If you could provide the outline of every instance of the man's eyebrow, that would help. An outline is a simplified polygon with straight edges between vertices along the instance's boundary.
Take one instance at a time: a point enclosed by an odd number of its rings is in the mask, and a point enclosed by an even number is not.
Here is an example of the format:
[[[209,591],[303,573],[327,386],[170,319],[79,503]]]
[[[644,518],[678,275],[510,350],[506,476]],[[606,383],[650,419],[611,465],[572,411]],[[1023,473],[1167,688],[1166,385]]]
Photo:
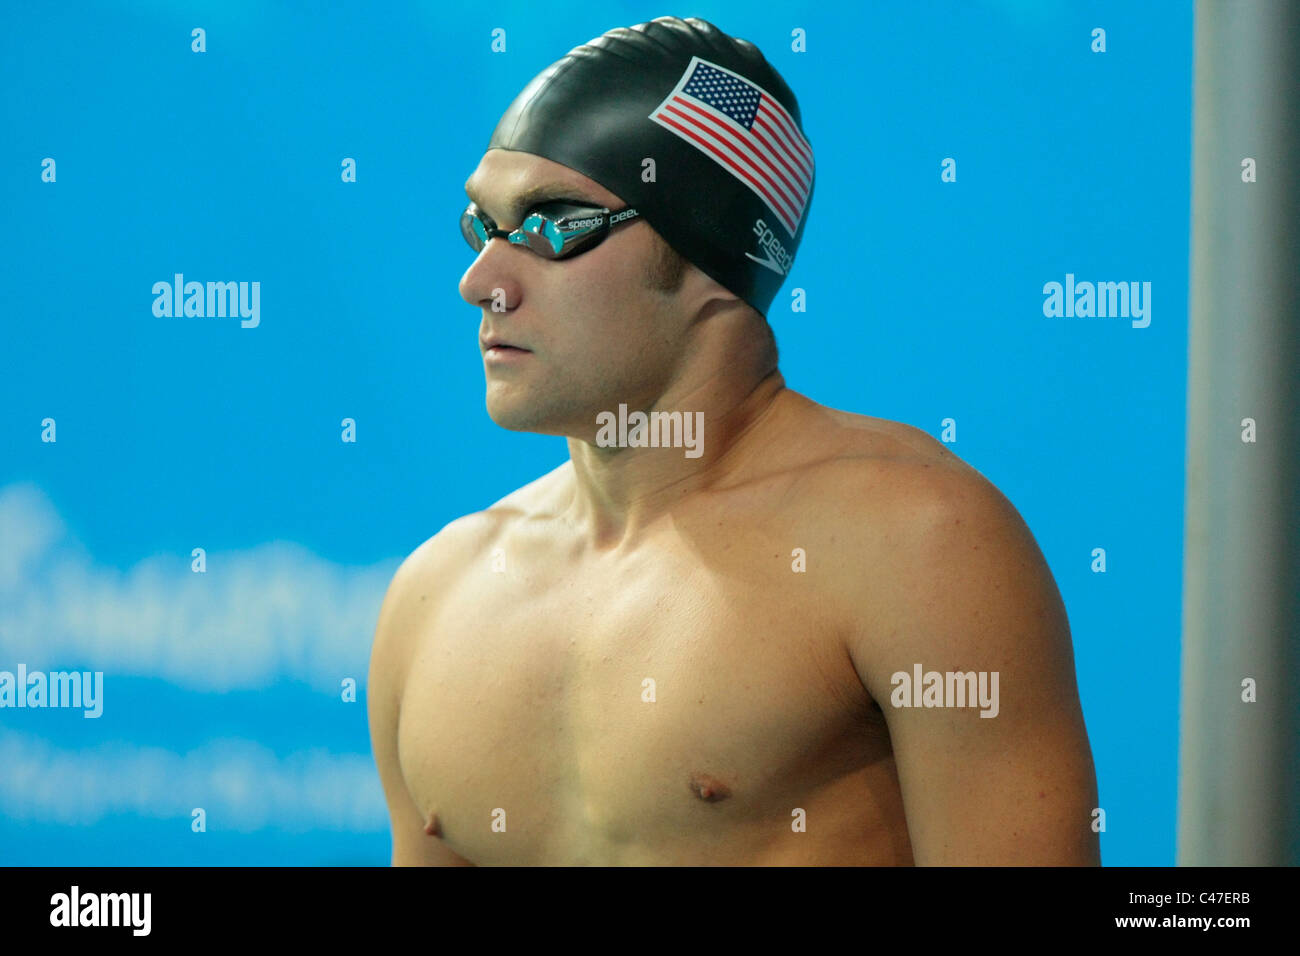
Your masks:
[[[604,209],[604,204],[587,197],[577,195],[582,191],[571,186],[557,183],[551,183],[529,187],[509,201],[508,208],[510,221],[518,220],[523,214],[537,204],[542,202],[559,199],[567,200]],[[473,189],[468,179],[464,186],[467,196],[481,208],[487,210],[483,200]]]

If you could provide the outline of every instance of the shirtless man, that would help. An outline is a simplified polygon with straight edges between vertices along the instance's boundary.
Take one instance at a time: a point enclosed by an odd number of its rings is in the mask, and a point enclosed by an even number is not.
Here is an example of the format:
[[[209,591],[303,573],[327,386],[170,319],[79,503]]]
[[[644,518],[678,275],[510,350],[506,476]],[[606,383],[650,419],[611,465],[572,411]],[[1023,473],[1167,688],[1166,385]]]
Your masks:
[[[668,215],[653,182],[639,188],[643,156],[658,156],[661,190],[670,141],[638,142],[625,179],[587,160],[602,138],[583,129],[570,147],[555,145],[554,110],[590,117],[580,98],[612,95],[598,71],[626,71],[629,55],[664,58],[665,37],[686,49],[663,67],[667,95],[694,55],[747,76],[798,118],[792,95],[751,46],[728,60],[712,25],[664,18],[615,35],[618,57],[592,55],[541,75],[510,108],[466,186],[480,250],[459,284],[464,299],[480,309],[488,411],[503,428],[567,436],[571,460],[486,509],[454,521],[410,554],[391,582],[377,625],[368,692],[373,749],[392,818],[394,865],[1014,864],[1098,865],[1095,774],[1076,687],[1067,614],[1042,554],[1014,507],[977,472],[915,427],[821,407],[786,387],[763,312],[783,277],[736,254],[733,272],[703,249],[718,233],[695,234],[704,203],[673,192],[692,215]],[[700,455],[670,447],[606,447],[596,419],[620,408],[704,413]],[[523,225],[559,219],[547,196],[579,206],[639,211],[553,259]],[[930,671],[997,674],[992,708],[938,696],[926,707],[899,678]],[[728,176],[777,222],[781,212],[699,149],[655,124],[682,149],[717,167],[707,193],[718,196]],[[781,242],[792,254],[804,225],[801,217]],[[639,122],[650,112],[634,101],[628,112]],[[826,336],[830,347],[847,336],[844,326]],[[584,79],[556,91],[554,78]]]

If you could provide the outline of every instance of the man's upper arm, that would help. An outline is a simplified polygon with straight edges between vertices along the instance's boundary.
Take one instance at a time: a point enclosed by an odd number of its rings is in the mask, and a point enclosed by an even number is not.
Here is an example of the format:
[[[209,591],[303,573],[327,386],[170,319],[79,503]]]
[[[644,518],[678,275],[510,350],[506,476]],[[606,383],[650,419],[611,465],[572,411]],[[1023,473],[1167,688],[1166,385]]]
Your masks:
[[[445,845],[442,840],[424,832],[426,823],[408,791],[398,759],[398,725],[401,701],[412,644],[418,628],[418,586],[429,587],[420,568],[428,566],[428,552],[433,544],[433,538],[404,561],[389,584],[380,612],[372,650],[367,687],[367,701],[372,747],[388,807],[392,830],[392,865],[473,865]]]
[[[944,472],[915,528],[903,540],[887,580],[891,592],[885,624],[854,643],[853,655],[888,723],[915,861],[919,865],[1099,865],[1099,840],[1091,825],[1097,801],[1095,772],[1078,697],[1071,640],[1064,605],[1036,542],[1012,505],[978,473]],[[983,675],[987,703],[955,707],[947,673]],[[946,706],[924,707],[927,672],[945,675],[937,699]],[[923,675],[920,689],[910,687],[918,664]],[[895,706],[920,700],[922,706]]]

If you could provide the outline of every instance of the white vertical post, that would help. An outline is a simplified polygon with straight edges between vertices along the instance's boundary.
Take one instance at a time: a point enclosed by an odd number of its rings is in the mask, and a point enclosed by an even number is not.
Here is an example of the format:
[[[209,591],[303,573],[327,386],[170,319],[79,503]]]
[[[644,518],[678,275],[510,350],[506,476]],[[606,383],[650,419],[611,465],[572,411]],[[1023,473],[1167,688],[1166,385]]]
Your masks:
[[[1190,323],[1181,721],[1177,862],[1181,865],[1294,865],[1300,862],[1300,98],[1300,3],[1295,0],[1197,0],[1195,11]],[[1247,680],[1254,682],[1255,703],[1242,701]]]

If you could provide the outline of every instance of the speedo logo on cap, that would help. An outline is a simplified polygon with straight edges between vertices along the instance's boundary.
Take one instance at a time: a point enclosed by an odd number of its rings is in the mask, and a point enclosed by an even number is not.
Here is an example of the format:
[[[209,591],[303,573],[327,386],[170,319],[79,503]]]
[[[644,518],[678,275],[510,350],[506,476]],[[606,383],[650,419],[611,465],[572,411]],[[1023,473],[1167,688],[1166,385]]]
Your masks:
[[[763,259],[746,251],[745,255],[752,260],[784,277],[792,266],[793,258],[787,251],[774,231],[760,217],[754,224],[753,232],[758,237],[757,244],[758,250],[764,254]]]

